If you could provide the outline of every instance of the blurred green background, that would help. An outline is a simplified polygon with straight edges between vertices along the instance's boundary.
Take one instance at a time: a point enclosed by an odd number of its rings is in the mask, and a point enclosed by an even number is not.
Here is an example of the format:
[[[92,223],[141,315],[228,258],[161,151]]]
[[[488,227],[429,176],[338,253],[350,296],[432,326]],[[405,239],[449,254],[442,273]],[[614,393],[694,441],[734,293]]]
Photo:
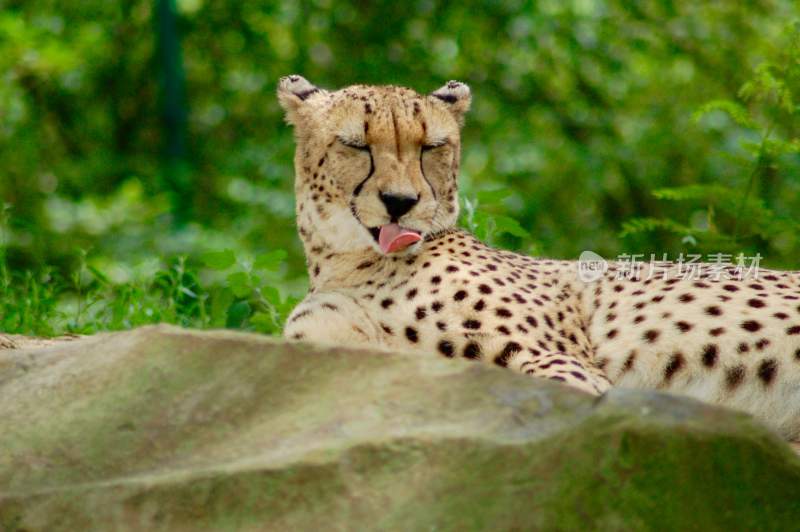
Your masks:
[[[474,104],[465,127],[462,180],[463,224],[496,245],[540,255],[575,259],[584,248],[612,257],[622,253],[759,252],[771,267],[800,269],[800,168],[797,95],[800,83],[799,4],[793,0],[712,1],[642,0],[573,0],[442,2],[428,0],[401,2],[206,0],[0,0],[0,199],[5,205],[0,223],[0,330],[41,334],[123,328],[160,320],[202,327],[228,326],[273,333],[305,287],[305,267],[293,220],[292,137],[274,97],[279,76],[299,72],[320,86],[334,88],[357,82],[405,85],[427,93],[452,78],[472,87]]]

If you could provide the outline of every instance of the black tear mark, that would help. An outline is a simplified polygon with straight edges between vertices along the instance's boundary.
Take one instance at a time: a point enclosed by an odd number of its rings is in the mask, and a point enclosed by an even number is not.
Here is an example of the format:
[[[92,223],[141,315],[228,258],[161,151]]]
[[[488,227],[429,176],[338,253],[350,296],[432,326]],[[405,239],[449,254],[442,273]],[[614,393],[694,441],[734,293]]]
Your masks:
[[[395,114],[393,107],[391,110],[391,115],[394,131],[395,143],[396,153],[399,161],[401,152],[400,141],[400,131],[398,125],[397,118]]]
[[[425,150],[421,148],[419,160],[420,171],[424,180],[428,185],[431,190],[434,201],[438,201],[437,194],[436,190],[431,182],[427,177],[424,170],[423,163],[423,155]]]
[[[374,160],[372,155],[371,148],[368,146],[366,150],[369,154],[370,158],[370,167],[368,175],[356,186],[353,194],[356,198],[360,193],[363,187],[367,180],[369,180],[372,176],[375,170]]]

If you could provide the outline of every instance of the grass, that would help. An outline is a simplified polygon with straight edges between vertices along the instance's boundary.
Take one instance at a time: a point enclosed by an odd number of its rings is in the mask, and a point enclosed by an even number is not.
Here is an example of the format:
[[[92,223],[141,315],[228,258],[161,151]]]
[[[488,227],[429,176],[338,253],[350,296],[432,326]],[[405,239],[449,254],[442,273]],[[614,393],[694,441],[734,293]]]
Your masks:
[[[269,334],[279,334],[286,316],[297,301],[297,296],[287,295],[279,288],[282,275],[279,264],[270,265],[274,270],[253,267],[238,261],[221,271],[218,265],[211,266],[204,262],[178,257],[160,265],[150,274],[129,282],[115,283],[101,270],[87,264],[86,254],[79,251],[79,265],[66,276],[50,268],[33,271],[11,271],[0,251],[0,330],[12,333],[45,336],[73,333],[89,334],[106,330],[121,330],[154,323],[169,323],[191,328],[238,328]]]

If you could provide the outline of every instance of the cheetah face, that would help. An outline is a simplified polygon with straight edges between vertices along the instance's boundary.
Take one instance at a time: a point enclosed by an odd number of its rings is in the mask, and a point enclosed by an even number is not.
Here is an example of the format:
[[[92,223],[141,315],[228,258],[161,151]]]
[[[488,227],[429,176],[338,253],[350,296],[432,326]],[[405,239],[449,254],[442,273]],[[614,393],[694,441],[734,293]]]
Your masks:
[[[424,244],[425,238],[454,225],[458,214],[457,179],[460,150],[460,127],[471,100],[469,87],[453,80],[430,95],[421,95],[409,89],[391,86],[352,86],[336,91],[328,91],[316,87],[300,76],[289,76],[281,79],[277,93],[288,122],[294,126],[297,146],[295,159],[298,224],[305,243],[336,252],[355,252],[370,248],[385,255],[416,253]]]

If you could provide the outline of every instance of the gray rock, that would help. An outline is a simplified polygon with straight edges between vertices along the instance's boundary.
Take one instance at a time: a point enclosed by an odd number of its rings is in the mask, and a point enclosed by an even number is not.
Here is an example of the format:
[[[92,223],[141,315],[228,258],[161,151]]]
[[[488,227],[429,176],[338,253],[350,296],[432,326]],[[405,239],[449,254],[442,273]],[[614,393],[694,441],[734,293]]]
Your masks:
[[[795,494],[800,482],[800,459],[772,433],[747,415],[655,392],[615,390],[600,399],[554,384],[468,361],[291,344],[259,336],[228,332],[195,332],[162,326],[85,338],[46,347],[0,351],[0,530],[237,530],[342,529],[461,530],[482,529],[635,530],[794,529],[800,521],[800,507]]]

